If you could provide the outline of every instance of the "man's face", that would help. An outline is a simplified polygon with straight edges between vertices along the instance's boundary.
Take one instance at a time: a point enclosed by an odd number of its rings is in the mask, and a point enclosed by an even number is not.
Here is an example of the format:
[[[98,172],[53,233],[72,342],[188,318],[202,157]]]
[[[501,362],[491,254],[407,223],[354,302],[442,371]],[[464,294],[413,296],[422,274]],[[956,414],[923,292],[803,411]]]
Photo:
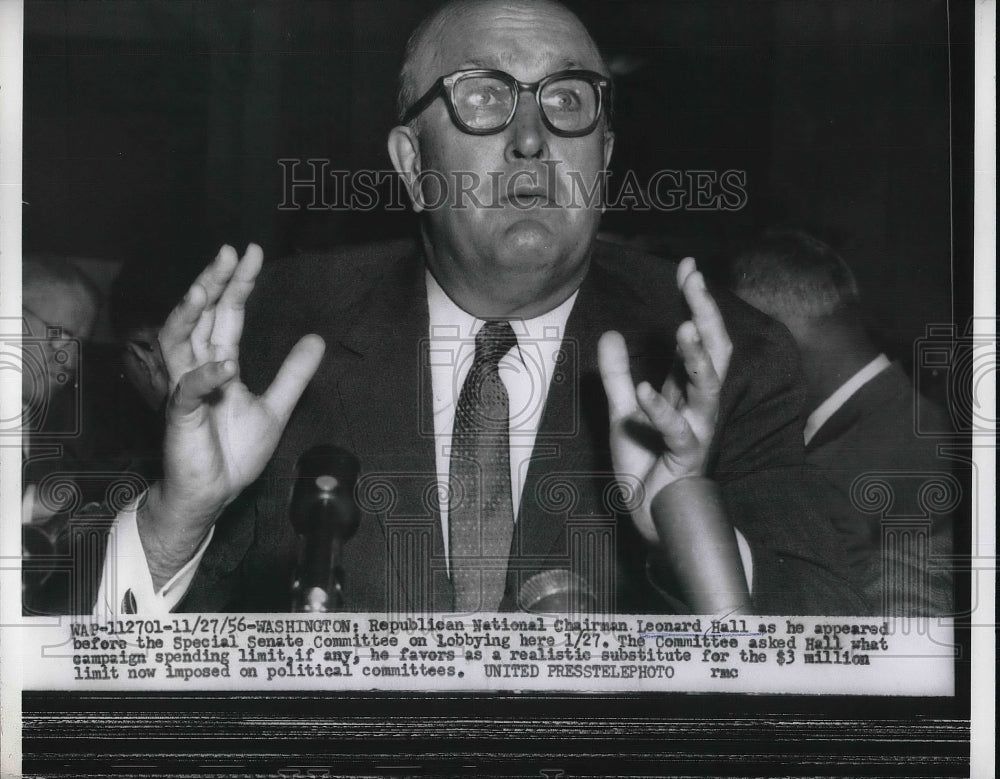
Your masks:
[[[613,138],[603,118],[591,135],[574,138],[560,137],[546,128],[533,95],[523,90],[511,125],[497,134],[482,136],[465,134],[452,123],[444,97],[434,101],[416,121],[417,165],[421,171],[438,171],[451,188],[446,206],[426,209],[424,227],[430,268],[450,296],[476,316],[535,316],[559,304],[578,287],[584,275],[601,213],[600,197],[588,202],[587,192],[593,192],[610,157]],[[604,72],[600,56],[581,23],[561,9],[543,4],[483,3],[457,10],[418,73],[418,95],[427,90],[438,77],[462,69],[502,69],[520,81],[533,83],[556,71],[574,68]],[[426,178],[424,193],[428,204],[439,198],[441,177]]]

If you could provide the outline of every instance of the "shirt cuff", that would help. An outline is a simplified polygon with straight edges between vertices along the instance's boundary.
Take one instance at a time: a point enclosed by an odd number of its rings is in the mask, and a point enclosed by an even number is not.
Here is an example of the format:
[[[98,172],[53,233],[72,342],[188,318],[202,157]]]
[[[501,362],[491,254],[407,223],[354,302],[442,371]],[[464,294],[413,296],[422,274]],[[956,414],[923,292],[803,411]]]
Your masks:
[[[114,619],[123,614],[134,614],[144,616],[167,615],[181,600],[189,587],[200,562],[214,534],[214,525],[191,558],[159,591],[155,590],[138,530],[135,506],[119,512],[109,535],[101,582],[98,592],[94,617]]]

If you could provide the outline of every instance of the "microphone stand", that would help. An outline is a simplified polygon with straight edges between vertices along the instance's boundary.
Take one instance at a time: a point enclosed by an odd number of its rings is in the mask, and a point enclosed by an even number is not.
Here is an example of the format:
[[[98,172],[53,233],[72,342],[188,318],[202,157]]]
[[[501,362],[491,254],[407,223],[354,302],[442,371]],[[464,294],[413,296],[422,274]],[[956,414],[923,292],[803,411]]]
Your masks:
[[[345,604],[344,587],[343,546],[356,533],[360,520],[359,513],[353,499],[353,489],[359,470],[358,460],[348,452],[331,446],[321,446],[308,450],[300,459],[298,465],[299,477],[292,495],[291,520],[299,536],[297,562],[292,588],[292,610],[298,612],[320,613],[343,610]]]

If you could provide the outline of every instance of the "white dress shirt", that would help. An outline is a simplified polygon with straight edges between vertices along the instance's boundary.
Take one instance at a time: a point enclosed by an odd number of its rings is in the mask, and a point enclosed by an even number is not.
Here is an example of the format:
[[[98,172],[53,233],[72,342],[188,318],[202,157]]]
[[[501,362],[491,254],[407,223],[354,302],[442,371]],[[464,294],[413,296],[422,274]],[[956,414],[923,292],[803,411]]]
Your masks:
[[[859,389],[886,369],[890,367],[891,363],[885,354],[880,354],[858,371],[815,409],[808,417],[804,429],[804,441],[807,445],[819,430]]]
[[[159,590],[155,590],[138,531],[135,507],[120,512],[110,533],[102,577],[94,609],[95,616],[105,619],[112,619],[130,611],[145,616],[161,616],[170,612],[180,601],[189,587],[201,560],[214,534],[213,526],[190,560]]]
[[[560,356],[562,340],[568,318],[577,297],[575,293],[549,313],[527,320],[509,320],[518,342],[499,362],[498,371],[509,396],[509,425],[511,498],[516,522],[520,500],[537,432],[540,426],[551,380]],[[474,359],[475,347],[474,339],[485,322],[466,312],[450,299],[429,271],[426,275],[430,325],[430,353],[436,469],[439,485],[447,485],[449,476],[451,440],[456,406],[466,377]],[[441,519],[446,559],[448,555],[449,533],[447,501],[442,501]]]

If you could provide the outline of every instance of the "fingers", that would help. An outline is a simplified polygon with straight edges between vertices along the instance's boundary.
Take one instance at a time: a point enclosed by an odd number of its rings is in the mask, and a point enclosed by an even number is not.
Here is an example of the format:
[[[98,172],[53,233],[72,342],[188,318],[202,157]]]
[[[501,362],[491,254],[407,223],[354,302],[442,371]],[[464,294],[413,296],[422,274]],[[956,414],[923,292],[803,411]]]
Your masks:
[[[158,338],[165,363],[172,378],[177,381],[195,365],[195,357],[191,342],[191,336],[205,308],[206,300],[205,290],[199,283],[194,282],[180,303],[171,311],[159,333]]]
[[[262,401],[280,421],[282,425],[287,421],[300,396],[318,368],[325,350],[325,344],[322,338],[317,335],[306,335],[296,344],[286,358],[271,385],[262,396]]]
[[[641,382],[636,391],[636,396],[640,407],[653,425],[662,436],[668,450],[678,455],[683,455],[698,448],[699,442],[688,423],[679,411],[661,395],[655,392],[648,382]]]
[[[251,243],[236,267],[217,304],[210,341],[215,350],[215,359],[238,359],[238,350],[243,328],[246,302],[252,291],[258,274],[263,264],[263,251],[258,245]]]
[[[732,344],[727,332],[723,318],[714,299],[708,291],[703,276],[697,269],[693,258],[687,257],[678,266],[677,278],[678,284],[692,312],[692,319],[698,335],[713,364],[720,381],[724,381],[732,351]]]
[[[199,365],[214,361],[238,358],[238,345],[242,332],[245,303],[252,289],[263,260],[262,250],[255,244],[250,244],[242,260],[238,259],[234,249],[227,245],[221,247],[215,259],[206,267],[192,284],[185,297],[168,316],[159,335],[159,341],[169,373],[175,381]]]
[[[677,270],[677,282],[678,288],[683,290],[685,282],[690,275],[697,270],[695,258],[689,256],[682,259],[679,264]]]
[[[235,361],[227,360],[220,362],[213,362],[202,365],[184,374],[177,384],[168,407],[168,414],[175,418],[182,417],[198,410],[207,396],[223,387],[237,375]]]
[[[690,321],[682,324],[678,330],[677,339],[679,349],[690,384],[687,394],[688,405],[697,413],[708,419],[714,419],[718,409],[718,402],[722,381],[717,373],[712,360],[701,340],[696,326]]]
[[[683,393],[673,370],[666,378],[661,388],[661,394],[669,404],[675,408],[678,407],[683,398]]]
[[[214,359],[210,351],[210,340],[214,325],[214,315],[215,309],[237,266],[238,260],[235,248],[223,244],[214,260],[199,275],[195,282],[205,290],[206,296],[205,310],[192,333],[191,340],[195,359],[199,364]]]
[[[223,245],[213,261],[199,274],[194,283],[199,285],[206,291],[206,307],[214,306],[222,295],[238,264],[238,257],[234,247],[227,245]]]
[[[630,416],[637,408],[635,388],[631,375],[627,349],[623,336],[614,330],[603,333],[598,343],[598,361],[600,373],[609,404],[609,416],[612,423]]]
[[[684,363],[684,367],[689,380],[697,389],[704,390],[717,391],[721,383],[711,358],[696,326],[693,322],[689,321],[683,323],[678,329],[676,338],[678,346],[678,351]]]

